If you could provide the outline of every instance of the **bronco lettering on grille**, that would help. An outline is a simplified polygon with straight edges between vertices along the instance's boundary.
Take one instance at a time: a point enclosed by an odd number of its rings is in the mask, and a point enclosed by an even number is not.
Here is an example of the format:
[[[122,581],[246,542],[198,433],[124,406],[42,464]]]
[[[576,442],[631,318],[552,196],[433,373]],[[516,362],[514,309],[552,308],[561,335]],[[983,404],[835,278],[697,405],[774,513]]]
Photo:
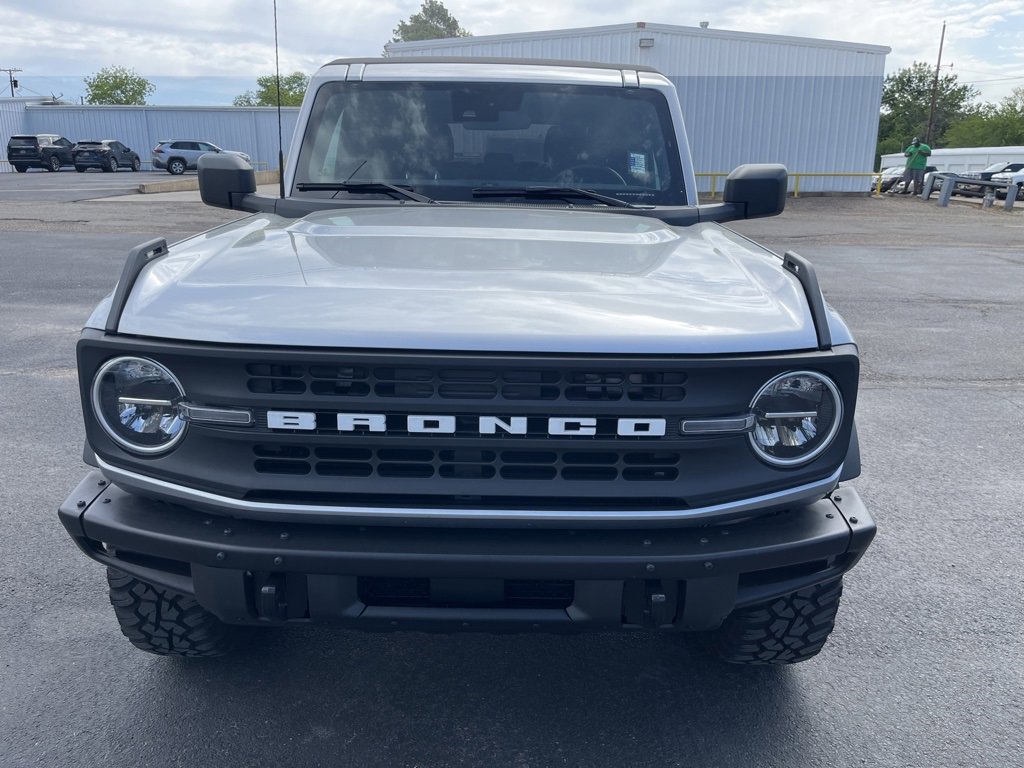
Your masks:
[[[362,432],[385,433],[390,429],[398,429],[397,421],[404,419],[404,430],[409,433],[426,433],[453,434],[457,432],[457,421],[454,415],[428,415],[388,416],[384,414],[356,413],[338,413],[333,427],[340,432]],[[534,417],[516,416],[510,417],[476,416],[477,434],[496,434],[500,432],[515,435],[527,435],[530,423],[544,422],[548,435],[563,436],[595,436],[597,428],[597,419],[592,417]],[[271,429],[314,431],[319,428],[331,428],[324,424],[318,424],[317,412],[267,411],[267,426]],[[616,435],[632,437],[664,437],[666,433],[666,418],[617,418],[616,423]]]

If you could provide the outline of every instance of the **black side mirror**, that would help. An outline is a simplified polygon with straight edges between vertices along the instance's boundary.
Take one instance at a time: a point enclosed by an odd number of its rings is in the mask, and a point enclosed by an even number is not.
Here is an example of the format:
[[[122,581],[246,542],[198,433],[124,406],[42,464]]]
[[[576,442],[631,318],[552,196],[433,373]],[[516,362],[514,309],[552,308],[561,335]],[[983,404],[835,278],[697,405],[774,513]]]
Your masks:
[[[745,208],[744,218],[753,218],[777,215],[784,211],[788,185],[788,172],[782,164],[745,164],[734,169],[726,178],[723,194],[723,202],[741,205]]]
[[[212,206],[233,209],[240,209],[241,198],[256,191],[255,171],[250,164],[237,155],[213,153],[208,153],[200,156],[197,164],[199,186],[203,202]]]

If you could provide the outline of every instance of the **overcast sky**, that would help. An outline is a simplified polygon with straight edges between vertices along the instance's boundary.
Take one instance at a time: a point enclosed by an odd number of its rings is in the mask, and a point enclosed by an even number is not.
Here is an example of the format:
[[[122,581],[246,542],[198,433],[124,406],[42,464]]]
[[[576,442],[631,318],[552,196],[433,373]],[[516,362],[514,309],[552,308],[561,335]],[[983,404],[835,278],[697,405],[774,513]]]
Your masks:
[[[255,86],[255,76],[274,71],[272,0],[163,0],[147,4],[98,0],[50,0],[44,4],[21,0],[0,0],[0,68],[19,67],[20,96],[59,95],[75,102],[86,92],[81,78],[109,65],[128,65],[157,85],[150,104],[228,104],[236,94]],[[985,100],[996,101],[1024,83],[1024,1],[919,0],[809,3],[804,0],[672,1],[586,0],[446,0],[446,8],[475,36],[637,22],[697,26],[701,20],[718,29],[819,38],[889,46],[888,72],[918,61],[936,63],[942,21],[948,22],[943,60],[962,81],[975,84]],[[422,0],[278,0],[281,72],[311,71],[335,57],[379,55],[397,23],[418,11]],[[5,74],[0,72],[0,94],[9,95]]]

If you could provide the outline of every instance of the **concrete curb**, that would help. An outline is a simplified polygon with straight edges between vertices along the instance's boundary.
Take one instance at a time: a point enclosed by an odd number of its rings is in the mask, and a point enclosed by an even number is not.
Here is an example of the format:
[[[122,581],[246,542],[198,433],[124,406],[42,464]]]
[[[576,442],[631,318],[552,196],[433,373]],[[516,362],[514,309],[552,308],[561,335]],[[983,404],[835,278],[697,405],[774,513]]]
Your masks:
[[[138,193],[143,194],[149,194],[198,190],[198,176],[166,181],[143,183],[138,186]],[[279,175],[277,171],[255,171],[257,186],[277,184],[279,180]]]

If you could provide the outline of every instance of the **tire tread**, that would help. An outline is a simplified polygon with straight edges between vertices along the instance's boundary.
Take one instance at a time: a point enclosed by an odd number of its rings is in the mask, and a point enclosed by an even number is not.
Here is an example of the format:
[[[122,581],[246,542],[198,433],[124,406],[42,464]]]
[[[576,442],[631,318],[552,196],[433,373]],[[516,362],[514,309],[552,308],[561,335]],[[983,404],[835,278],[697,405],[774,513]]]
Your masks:
[[[192,657],[213,657],[222,655],[231,649],[233,642],[233,628],[225,624],[198,604],[194,598],[149,584],[119,570],[107,568],[107,576],[110,592],[110,601],[123,633],[136,648],[153,654]]]
[[[842,591],[842,579],[807,588],[762,605],[736,610],[729,616],[715,635],[716,649],[720,658],[731,663],[749,665],[784,665],[802,662],[813,657],[819,653],[833,629]]]

